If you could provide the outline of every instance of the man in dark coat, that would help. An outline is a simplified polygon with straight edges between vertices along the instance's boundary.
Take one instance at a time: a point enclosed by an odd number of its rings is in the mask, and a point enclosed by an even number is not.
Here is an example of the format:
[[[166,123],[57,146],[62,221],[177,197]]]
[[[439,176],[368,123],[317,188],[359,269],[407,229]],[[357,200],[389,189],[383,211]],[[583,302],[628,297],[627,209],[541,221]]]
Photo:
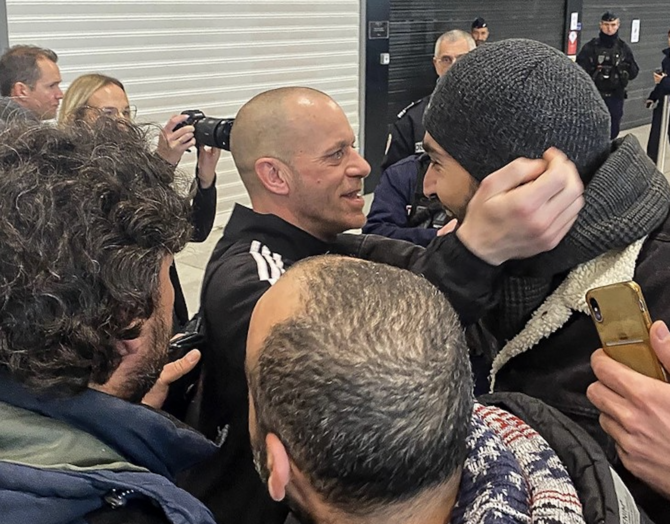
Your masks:
[[[612,441],[604,434],[598,423],[599,411],[586,399],[586,387],[595,380],[588,358],[601,345],[584,301],[587,289],[625,280],[635,280],[643,289],[652,318],[670,320],[667,261],[670,256],[670,188],[664,176],[657,171],[633,135],[610,142],[607,108],[590,78],[566,56],[543,44],[527,40],[509,40],[490,44],[463,58],[438,84],[424,119],[427,131],[425,144],[433,162],[425,177],[426,192],[434,192],[462,220],[477,203],[480,192],[495,185],[490,173],[516,157],[539,157],[559,148],[575,163],[585,185],[585,207],[558,246],[550,252],[531,257],[521,255],[501,265],[480,266],[478,282],[469,282],[471,293],[456,297],[446,290],[462,319],[480,319],[498,341],[498,348],[490,355],[492,391],[519,391],[541,399],[573,418],[592,434],[620,467]],[[622,475],[652,516],[667,515],[670,505],[622,469]],[[420,271],[440,286],[439,259],[432,256],[433,267],[422,267]],[[465,221],[455,234],[467,234]],[[489,282],[487,292],[480,282]]]
[[[174,254],[182,249],[191,235],[188,201],[173,188],[174,170],[149,151],[146,137],[130,125],[102,118],[93,129],[86,127],[63,129],[47,126],[10,126],[0,136],[0,205],[3,227],[0,232],[0,419],[0,495],[3,524],[53,524],[62,522],[176,524],[214,524],[213,516],[200,502],[175,485],[176,473],[208,458],[217,449],[210,441],[162,413],[139,403],[157,395],[154,387],[168,358],[174,295],[168,273]]]
[[[649,95],[647,101],[647,108],[653,107],[653,112],[651,129],[647,145],[647,153],[652,160],[656,163],[658,157],[662,122],[663,107],[666,102],[666,98],[670,93],[670,30],[668,33],[668,46],[663,52],[664,56],[660,70],[654,71],[653,75],[655,86]],[[670,141],[670,126],[668,126],[668,138]]]
[[[618,35],[620,23],[618,16],[608,10],[601,16],[599,36],[594,38],[585,44],[577,56],[576,61],[592,78],[607,106],[611,116],[611,138],[618,136],[623,112],[624,101],[627,96],[626,89],[629,82],[637,77],[639,69],[630,48]]]

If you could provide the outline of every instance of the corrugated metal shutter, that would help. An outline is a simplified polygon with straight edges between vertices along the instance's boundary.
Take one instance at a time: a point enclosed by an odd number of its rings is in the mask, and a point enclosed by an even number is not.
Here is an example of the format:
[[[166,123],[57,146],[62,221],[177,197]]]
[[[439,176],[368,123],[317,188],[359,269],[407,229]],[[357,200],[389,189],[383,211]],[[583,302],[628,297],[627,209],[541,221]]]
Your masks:
[[[619,36],[629,44],[640,69],[639,77],[630,83],[624,109],[624,117],[621,124],[622,130],[651,123],[651,112],[645,107],[644,103],[654,86],[652,72],[659,67],[663,57],[661,50],[667,48],[667,34],[670,27],[668,15],[669,7],[668,3],[662,1],[624,0],[585,0],[583,4],[581,41],[582,45],[598,35],[600,18],[605,11],[614,11],[620,18]],[[632,19],[640,19],[640,41],[634,44],[630,43]]]
[[[436,76],[432,63],[435,42],[442,32],[452,29],[461,29],[468,31],[473,20],[480,15],[490,26],[490,41],[512,38],[528,38],[538,40],[557,48],[562,49],[565,2],[557,0],[509,0],[493,2],[489,0],[455,0],[447,2],[440,0],[391,0],[391,21],[389,87],[389,122],[394,121],[397,113],[410,102],[430,94],[434,86]]]
[[[342,106],[357,134],[359,119],[359,47],[360,15],[359,0],[203,0],[198,1],[144,0],[7,0],[10,45],[22,43],[44,46],[57,51],[65,86],[79,75],[88,72],[102,72],[119,78],[126,86],[131,103],[138,107],[138,120],[163,124],[172,114],[196,107],[211,116],[234,116],[240,106],[256,94],[271,88],[290,85],[310,86],[327,92]],[[224,153],[218,169],[219,206],[217,224],[225,223],[234,202],[249,203],[229,154]],[[191,155],[182,161],[182,167],[192,172],[195,158]]]

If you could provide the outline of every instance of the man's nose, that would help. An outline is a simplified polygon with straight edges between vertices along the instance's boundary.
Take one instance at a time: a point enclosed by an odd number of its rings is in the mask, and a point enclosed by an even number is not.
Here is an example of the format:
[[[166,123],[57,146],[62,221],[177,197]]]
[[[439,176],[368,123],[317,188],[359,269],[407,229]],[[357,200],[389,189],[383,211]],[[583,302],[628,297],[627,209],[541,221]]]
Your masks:
[[[369,175],[371,171],[371,167],[369,163],[362,157],[358,151],[354,150],[353,153],[355,156],[351,164],[347,174],[350,176],[353,176],[365,178]]]

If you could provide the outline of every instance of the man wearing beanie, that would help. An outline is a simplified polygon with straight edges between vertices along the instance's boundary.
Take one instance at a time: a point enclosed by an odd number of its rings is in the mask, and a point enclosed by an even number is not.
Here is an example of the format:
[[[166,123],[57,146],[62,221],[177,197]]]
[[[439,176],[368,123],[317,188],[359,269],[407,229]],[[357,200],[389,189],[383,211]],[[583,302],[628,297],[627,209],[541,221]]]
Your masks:
[[[670,257],[670,187],[662,174],[656,170],[635,137],[629,135],[610,143],[608,110],[590,77],[560,52],[544,44],[528,40],[506,40],[484,46],[462,58],[438,84],[423,119],[426,129],[425,145],[432,161],[424,182],[425,193],[436,193],[440,199],[462,222],[468,205],[472,206],[484,190],[495,182],[488,176],[516,158],[538,158],[553,154],[552,147],[563,151],[576,166],[585,185],[585,206],[566,236],[553,251],[491,267],[486,281],[491,283],[487,294],[482,292],[481,283],[472,281],[482,322],[498,342],[489,356],[491,391],[519,391],[541,399],[573,418],[596,438],[616,466],[621,469],[613,443],[598,425],[599,411],[586,399],[586,389],[595,379],[589,363],[590,355],[601,345],[589,316],[584,293],[594,287],[633,279],[642,287],[653,319],[670,319],[670,294],[666,293],[668,261]],[[624,470],[622,475],[652,518],[670,510],[670,504]],[[463,302],[452,300],[462,320]],[[466,239],[465,224],[454,234]]]
[[[620,20],[613,12],[607,11],[601,16],[599,36],[587,42],[577,56],[576,61],[592,78],[606,104],[611,116],[611,138],[615,138],[619,133],[620,122],[623,116],[624,99],[627,97],[626,88],[629,82],[637,77],[639,70],[631,49],[618,35]]]

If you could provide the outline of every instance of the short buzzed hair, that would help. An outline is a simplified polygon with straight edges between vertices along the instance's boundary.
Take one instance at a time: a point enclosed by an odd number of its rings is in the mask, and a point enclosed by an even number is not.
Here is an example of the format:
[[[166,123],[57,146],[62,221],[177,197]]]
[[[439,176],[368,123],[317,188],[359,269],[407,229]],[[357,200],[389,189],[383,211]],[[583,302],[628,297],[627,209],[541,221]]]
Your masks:
[[[434,56],[438,58],[439,51],[441,43],[444,41],[451,43],[461,40],[465,40],[468,44],[470,52],[476,48],[476,43],[472,37],[470,33],[457,29],[456,29],[445,32],[436,40],[434,51]]]
[[[248,192],[252,194],[257,182],[254,171],[255,161],[263,157],[277,158],[287,164],[291,164],[295,142],[290,135],[295,125],[292,117],[295,107],[289,106],[289,102],[300,97],[333,99],[326,94],[315,89],[304,87],[283,87],[260,93],[243,105],[236,117],[230,138],[231,153],[238,172]]]
[[[259,439],[272,432],[281,440],[291,458],[323,500],[349,514],[363,514],[414,498],[426,490],[446,484],[462,468],[466,452],[465,441],[471,418],[473,404],[471,371],[463,331],[455,313],[443,295],[422,277],[393,267],[360,260],[331,256],[307,259],[291,267],[283,278],[295,278],[302,303],[297,312],[272,328],[260,350],[257,362],[247,369],[250,391],[254,401]]]
[[[38,60],[45,59],[57,63],[58,57],[54,51],[36,46],[22,45],[17,45],[8,49],[0,58],[0,95],[7,97],[11,95],[12,88],[18,82],[24,83],[33,89],[40,76],[40,71],[38,65]]]

